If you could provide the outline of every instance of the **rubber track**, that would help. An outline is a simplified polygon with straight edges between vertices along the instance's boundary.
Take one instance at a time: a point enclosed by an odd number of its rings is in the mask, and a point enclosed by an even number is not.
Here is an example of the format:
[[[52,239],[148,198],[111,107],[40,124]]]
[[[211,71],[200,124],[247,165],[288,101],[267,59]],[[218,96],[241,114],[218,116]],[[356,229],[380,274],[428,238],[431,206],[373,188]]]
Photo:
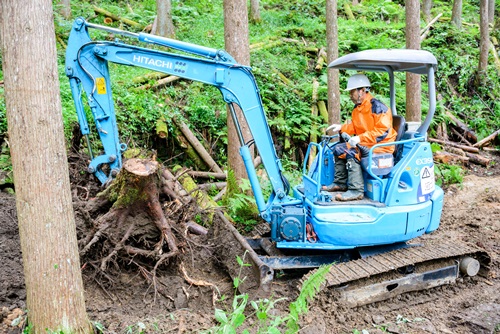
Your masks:
[[[403,267],[431,261],[449,259],[465,256],[470,256],[479,260],[483,266],[489,264],[490,258],[485,251],[470,245],[453,243],[446,243],[432,244],[401,249],[371,256],[366,258],[335,264],[330,269],[326,276],[326,281],[323,287],[331,287],[341,285],[361,279],[372,277]],[[315,272],[315,269],[303,277],[303,281],[307,280],[309,276]]]

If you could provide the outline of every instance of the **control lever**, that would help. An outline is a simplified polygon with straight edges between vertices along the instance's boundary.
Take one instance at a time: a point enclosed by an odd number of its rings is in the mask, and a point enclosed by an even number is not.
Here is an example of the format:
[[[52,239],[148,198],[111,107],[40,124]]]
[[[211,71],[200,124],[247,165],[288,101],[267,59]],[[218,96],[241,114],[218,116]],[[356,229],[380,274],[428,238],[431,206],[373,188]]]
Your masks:
[[[360,152],[361,158],[363,158],[368,157],[370,149],[368,147],[358,144],[356,145]],[[346,133],[341,133],[341,136],[345,142],[349,142],[349,141],[351,137]]]

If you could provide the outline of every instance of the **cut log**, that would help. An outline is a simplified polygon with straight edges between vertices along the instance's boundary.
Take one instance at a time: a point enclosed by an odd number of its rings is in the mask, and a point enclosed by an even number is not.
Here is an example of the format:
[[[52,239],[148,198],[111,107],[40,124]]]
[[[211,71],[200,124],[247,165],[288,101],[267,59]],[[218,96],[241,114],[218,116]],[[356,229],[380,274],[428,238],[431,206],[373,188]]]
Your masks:
[[[156,83],[152,84],[147,84],[134,88],[137,90],[156,89],[160,88],[181,78],[177,76],[170,75],[157,81]]]
[[[475,153],[479,153],[479,149],[478,148],[464,145],[461,145],[453,142],[436,139],[432,138],[428,138],[429,143],[430,142],[433,142],[445,145],[454,147],[459,148],[465,151]]]
[[[156,129],[155,127],[156,133],[160,138],[164,139],[168,137],[168,126],[164,119],[163,118],[159,118],[156,123]]]
[[[433,156],[434,160],[440,162],[448,164],[459,162],[468,162],[470,158],[459,155],[451,153],[444,151],[438,151],[433,154]]]
[[[132,20],[126,18],[122,18],[104,9],[100,8],[96,6],[93,6],[94,11],[99,14],[109,17],[116,21],[120,21],[131,26],[136,28],[140,30],[144,29],[144,26]]]
[[[140,84],[147,81],[154,80],[158,80],[164,78],[168,76],[168,74],[159,72],[148,72],[147,74],[133,78],[132,81],[135,84]]]
[[[465,152],[466,155],[469,159],[469,161],[483,166],[486,167],[487,167],[491,164],[491,160],[487,158],[483,157],[478,154],[476,154]]]
[[[488,143],[496,138],[500,133],[500,129],[494,132],[480,141],[473,145],[475,147],[482,147],[486,145]]]

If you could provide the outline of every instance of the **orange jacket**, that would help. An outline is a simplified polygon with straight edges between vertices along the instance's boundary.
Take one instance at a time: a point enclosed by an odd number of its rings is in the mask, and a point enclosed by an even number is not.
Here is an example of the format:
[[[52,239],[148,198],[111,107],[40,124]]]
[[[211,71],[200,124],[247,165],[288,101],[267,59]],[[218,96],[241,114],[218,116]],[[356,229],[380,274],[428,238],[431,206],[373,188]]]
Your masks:
[[[397,133],[392,126],[392,112],[387,106],[375,98],[369,93],[367,93],[362,103],[356,105],[352,112],[352,122],[348,124],[343,124],[340,131],[352,135],[357,135],[360,139],[360,145],[365,146],[370,148],[376,144],[391,142],[395,141]],[[394,145],[379,147],[374,150],[375,153],[392,153],[394,150]]]

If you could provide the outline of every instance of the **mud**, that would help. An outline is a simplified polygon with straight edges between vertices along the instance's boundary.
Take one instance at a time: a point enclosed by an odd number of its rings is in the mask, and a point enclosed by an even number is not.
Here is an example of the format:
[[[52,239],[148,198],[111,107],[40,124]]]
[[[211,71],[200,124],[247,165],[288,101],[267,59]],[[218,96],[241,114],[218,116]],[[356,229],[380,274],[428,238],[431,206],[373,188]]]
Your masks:
[[[436,232],[422,237],[422,241],[456,240],[473,244],[487,250],[492,260],[488,277],[460,278],[455,285],[440,287],[424,291],[408,293],[382,302],[352,309],[335,302],[332,295],[322,294],[312,304],[309,311],[302,320],[302,333],[351,333],[364,330],[369,333],[500,333],[500,267],[499,263],[500,245],[500,182],[499,167],[467,175],[462,185],[449,187],[445,192],[445,204],[441,225]],[[107,333],[197,333],[214,325],[214,307],[229,307],[227,302],[233,295],[232,282],[226,272],[215,259],[218,241],[209,236],[190,236],[191,243],[185,247],[181,259],[186,271],[163,270],[158,273],[158,286],[163,287],[163,294],[134,267],[122,266],[111,279],[106,279],[84,264],[82,272],[85,284],[87,309],[90,319]],[[0,192],[0,333],[20,333],[22,328],[16,325],[16,318],[23,319],[19,312],[26,309],[21,255],[18,232],[14,196]],[[285,276],[272,283],[273,298],[287,297],[290,302],[298,296],[298,276]],[[76,200],[84,200],[92,195],[89,184],[78,184],[73,193]],[[277,305],[276,313],[284,311],[289,303],[285,302]],[[216,302],[221,296],[225,296],[226,303]]]

